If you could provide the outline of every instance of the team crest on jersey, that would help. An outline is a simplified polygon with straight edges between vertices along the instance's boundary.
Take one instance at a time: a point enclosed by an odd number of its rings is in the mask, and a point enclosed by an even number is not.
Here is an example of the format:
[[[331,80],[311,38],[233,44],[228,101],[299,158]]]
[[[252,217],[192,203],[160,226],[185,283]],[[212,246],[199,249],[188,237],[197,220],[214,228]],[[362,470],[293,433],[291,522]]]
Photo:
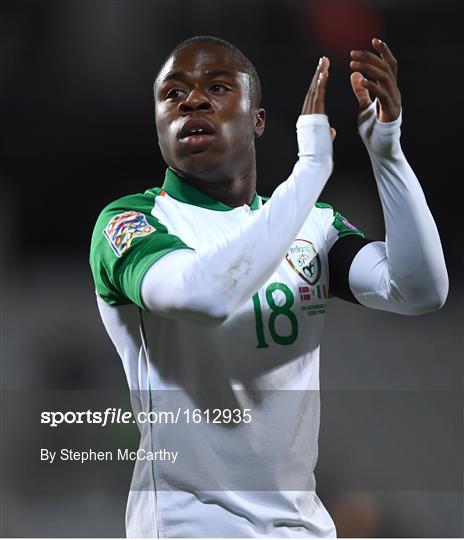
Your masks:
[[[315,285],[321,276],[321,265],[320,258],[313,243],[309,241],[301,239],[296,239],[288,250],[286,257],[287,261],[295,272],[310,285]]]
[[[109,222],[103,232],[115,253],[119,258],[129,247],[134,239],[146,236],[157,230],[147,222],[145,215],[140,212],[134,211],[128,211],[114,216]]]

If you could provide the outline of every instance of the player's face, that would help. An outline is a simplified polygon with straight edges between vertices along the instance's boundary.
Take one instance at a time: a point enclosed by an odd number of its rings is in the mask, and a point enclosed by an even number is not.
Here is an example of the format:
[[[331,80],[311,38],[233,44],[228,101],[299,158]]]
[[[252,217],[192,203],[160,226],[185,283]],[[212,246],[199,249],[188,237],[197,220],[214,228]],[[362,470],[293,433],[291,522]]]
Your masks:
[[[252,107],[250,99],[250,83],[249,76],[241,70],[230,51],[213,44],[204,43],[185,46],[174,54],[164,66],[158,78],[155,88],[155,114],[159,145],[164,159],[169,166],[192,177],[204,175],[214,171],[229,175],[246,167],[246,161],[254,158],[254,137],[261,134],[264,124],[260,127],[256,108]]]

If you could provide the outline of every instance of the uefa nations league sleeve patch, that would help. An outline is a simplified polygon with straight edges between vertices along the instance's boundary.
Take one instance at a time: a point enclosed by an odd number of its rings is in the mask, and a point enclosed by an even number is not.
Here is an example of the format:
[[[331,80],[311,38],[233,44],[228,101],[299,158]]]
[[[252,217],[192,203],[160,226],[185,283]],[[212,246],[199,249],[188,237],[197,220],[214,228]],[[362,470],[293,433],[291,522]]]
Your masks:
[[[147,221],[145,215],[140,212],[134,211],[128,211],[116,215],[109,221],[103,233],[116,255],[120,258],[129,247],[134,239],[146,236],[156,231],[155,227],[151,226]]]

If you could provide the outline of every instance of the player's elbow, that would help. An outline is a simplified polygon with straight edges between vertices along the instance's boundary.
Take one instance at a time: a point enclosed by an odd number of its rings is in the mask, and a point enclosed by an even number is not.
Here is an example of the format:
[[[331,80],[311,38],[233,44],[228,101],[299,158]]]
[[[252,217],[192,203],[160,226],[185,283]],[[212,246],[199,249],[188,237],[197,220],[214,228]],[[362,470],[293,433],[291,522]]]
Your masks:
[[[217,315],[213,315],[209,313],[193,312],[187,314],[184,312],[180,318],[197,325],[210,328],[214,328],[218,327],[224,323],[227,318],[226,316]]]
[[[404,314],[411,315],[420,315],[430,313],[438,310],[442,308],[446,302],[449,288],[448,279],[447,275],[441,279],[439,283],[432,284],[427,287],[415,289],[413,295],[405,296],[403,304]]]
[[[208,300],[208,298],[202,295],[201,298],[191,296],[183,301],[176,302],[176,304],[171,306],[171,317],[180,318],[201,326],[212,327],[217,327],[223,324],[230,314],[224,303],[219,303],[214,299]]]
[[[419,303],[420,314],[424,314],[433,312],[438,310],[442,308],[446,302],[448,294],[448,283],[445,287],[437,288],[431,291],[424,297],[422,302]]]
[[[192,286],[183,276],[183,272],[169,273],[171,268],[162,266],[163,260],[154,265],[154,270],[148,271],[141,285],[141,294],[144,304],[148,310],[156,314],[172,319],[190,322],[201,326],[212,327],[220,326],[230,314],[223,302],[204,287]]]
[[[408,304],[403,305],[402,308],[401,313],[405,315],[410,315],[412,316],[417,315],[421,315],[431,313],[441,308],[444,304],[444,302],[428,300],[423,302],[416,302]]]
[[[230,314],[222,309],[215,309],[210,311],[209,311],[203,315],[204,319],[206,325],[210,327],[217,327],[222,325],[226,321]]]
[[[208,327],[217,327],[224,323],[228,316],[228,315],[221,311],[209,309],[205,307],[200,308],[189,305],[172,304],[168,306],[163,306],[149,307],[149,311],[159,315],[165,316],[171,319],[188,322],[199,326]]]

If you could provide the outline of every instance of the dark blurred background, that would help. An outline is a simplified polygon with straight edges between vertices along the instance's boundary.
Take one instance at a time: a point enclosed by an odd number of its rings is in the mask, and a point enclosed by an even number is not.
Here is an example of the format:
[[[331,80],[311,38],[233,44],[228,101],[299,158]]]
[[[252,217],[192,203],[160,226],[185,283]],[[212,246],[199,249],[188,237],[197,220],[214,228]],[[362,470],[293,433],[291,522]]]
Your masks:
[[[110,1],[2,1],[0,3],[0,220],[3,242],[1,261],[1,387],[2,391],[0,535],[7,536],[122,536],[130,472],[124,471],[118,481],[93,474],[84,490],[86,470],[82,468],[79,489],[73,489],[76,474],[62,474],[58,490],[52,467],[48,471],[53,489],[47,489],[47,475],[35,473],[38,457],[27,449],[47,445],[36,414],[37,405],[48,391],[77,393],[89,390],[114,396],[127,405],[126,381],[119,359],[99,319],[87,260],[91,233],[99,211],[111,200],[162,183],[165,168],[158,150],[154,128],[152,89],[154,76],[167,53],[182,40],[193,35],[210,34],[232,41],[254,62],[261,77],[268,127],[258,146],[258,192],[268,195],[288,176],[296,157],[295,123],[318,57],[328,55],[332,63],[327,107],[332,126],[336,127],[335,171],[321,199],[335,207],[372,238],[383,239],[382,215],[368,158],[356,131],[357,106],[349,84],[349,50],[368,47],[374,35],[386,40],[399,60],[399,83],[403,98],[403,148],[421,182],[441,234],[451,280],[448,302],[440,312],[413,318],[371,311],[332,299],[321,354],[322,410],[318,486],[322,498],[334,518],[340,536],[384,536],[463,537],[462,393],[463,377],[461,164],[462,106],[462,2],[458,0],[360,0]],[[416,430],[427,437],[403,442]]]

